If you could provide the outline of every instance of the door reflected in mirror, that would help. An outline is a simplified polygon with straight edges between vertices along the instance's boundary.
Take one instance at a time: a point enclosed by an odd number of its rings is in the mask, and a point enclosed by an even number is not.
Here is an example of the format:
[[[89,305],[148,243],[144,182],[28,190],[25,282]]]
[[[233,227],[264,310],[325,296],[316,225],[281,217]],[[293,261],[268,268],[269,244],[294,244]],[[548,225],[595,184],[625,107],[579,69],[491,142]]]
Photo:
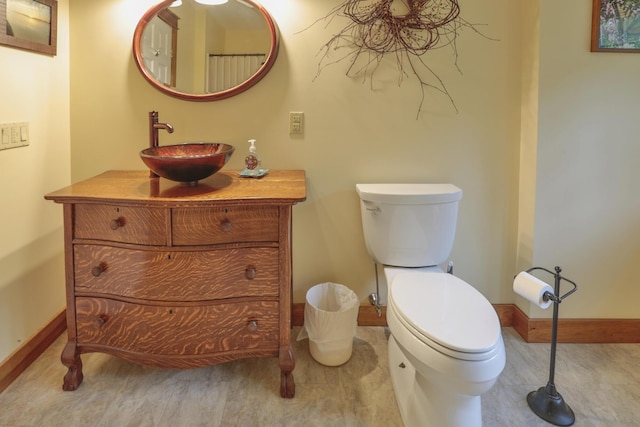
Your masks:
[[[253,0],[231,0],[219,5],[203,5],[193,0],[183,0],[179,3],[168,0],[155,6],[145,13],[139,22],[134,35],[133,48],[134,59],[144,78],[161,92],[183,99],[201,101],[222,99],[241,93],[258,82],[272,67],[278,52],[279,36],[277,28],[271,16],[263,7]]]

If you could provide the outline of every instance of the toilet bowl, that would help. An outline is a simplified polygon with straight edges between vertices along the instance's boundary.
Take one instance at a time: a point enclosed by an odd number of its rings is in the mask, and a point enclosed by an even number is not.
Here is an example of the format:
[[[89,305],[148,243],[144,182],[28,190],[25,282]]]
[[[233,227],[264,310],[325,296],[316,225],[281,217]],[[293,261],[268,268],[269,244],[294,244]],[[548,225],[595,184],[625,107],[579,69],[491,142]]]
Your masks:
[[[505,353],[499,321],[493,307],[475,288],[453,275],[434,269],[401,269],[386,267],[385,272],[388,285],[387,321],[390,329],[389,352],[390,375],[402,418],[406,427],[422,426],[447,427],[482,427],[481,395],[491,389],[505,366]]]
[[[388,347],[390,375],[401,416],[406,427],[482,427],[481,396],[494,385],[505,365],[506,356],[498,316],[489,301],[471,285],[449,273],[444,273],[438,266],[446,261],[453,246],[459,202],[463,191],[450,184],[357,184],[356,189],[361,200],[361,214],[366,247],[374,262],[384,265],[384,271],[387,284],[387,321],[391,334]]]

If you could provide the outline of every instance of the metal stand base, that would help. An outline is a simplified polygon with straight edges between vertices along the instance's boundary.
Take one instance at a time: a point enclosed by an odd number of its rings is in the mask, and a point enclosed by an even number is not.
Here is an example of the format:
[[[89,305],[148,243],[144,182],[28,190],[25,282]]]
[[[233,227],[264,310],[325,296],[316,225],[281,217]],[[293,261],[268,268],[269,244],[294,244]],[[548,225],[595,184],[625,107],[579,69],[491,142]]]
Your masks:
[[[527,401],[532,411],[541,418],[550,423],[560,426],[570,426],[574,424],[575,420],[575,416],[573,411],[565,402],[561,395],[556,391],[555,386],[549,384],[545,387],[542,387],[535,391],[529,393],[527,397]]]

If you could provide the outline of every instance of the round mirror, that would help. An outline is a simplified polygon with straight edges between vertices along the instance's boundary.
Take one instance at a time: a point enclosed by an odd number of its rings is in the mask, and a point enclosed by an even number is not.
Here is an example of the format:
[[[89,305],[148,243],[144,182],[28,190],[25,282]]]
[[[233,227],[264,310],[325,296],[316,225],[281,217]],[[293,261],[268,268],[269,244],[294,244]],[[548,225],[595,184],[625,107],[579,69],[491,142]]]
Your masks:
[[[135,30],[133,41],[133,52],[135,63],[146,80],[162,92],[180,99],[196,101],[207,101],[223,99],[243,92],[261,80],[275,63],[279,46],[279,33],[274,21],[264,7],[252,0],[216,0],[224,4],[209,5],[201,4],[208,0],[166,0],[148,10],[140,20]]]

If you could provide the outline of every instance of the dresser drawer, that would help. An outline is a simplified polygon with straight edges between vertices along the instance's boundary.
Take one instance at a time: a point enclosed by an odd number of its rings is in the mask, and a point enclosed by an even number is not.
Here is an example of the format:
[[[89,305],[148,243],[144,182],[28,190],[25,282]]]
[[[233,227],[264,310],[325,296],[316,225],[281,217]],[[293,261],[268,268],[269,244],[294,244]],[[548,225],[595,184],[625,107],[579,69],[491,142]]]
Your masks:
[[[279,237],[278,226],[278,207],[264,206],[261,207],[196,208],[178,208],[172,209],[173,245],[202,245],[241,242],[259,242],[263,241],[277,242]]]
[[[131,207],[94,204],[75,204],[75,218],[74,237],[80,239],[92,239],[148,245],[167,245],[167,218],[168,210],[159,208]]]
[[[279,296],[278,249],[256,247],[198,251],[136,250],[98,245],[89,245],[77,244],[74,248],[75,282],[76,292],[109,294],[135,298],[169,301],[194,301],[253,296]]]
[[[152,355],[199,355],[229,352],[241,350],[277,350],[279,341],[279,317],[278,303],[274,301],[261,301],[192,306],[178,305],[172,307],[140,305],[109,299],[76,298],[77,333],[78,345],[98,345]]]

